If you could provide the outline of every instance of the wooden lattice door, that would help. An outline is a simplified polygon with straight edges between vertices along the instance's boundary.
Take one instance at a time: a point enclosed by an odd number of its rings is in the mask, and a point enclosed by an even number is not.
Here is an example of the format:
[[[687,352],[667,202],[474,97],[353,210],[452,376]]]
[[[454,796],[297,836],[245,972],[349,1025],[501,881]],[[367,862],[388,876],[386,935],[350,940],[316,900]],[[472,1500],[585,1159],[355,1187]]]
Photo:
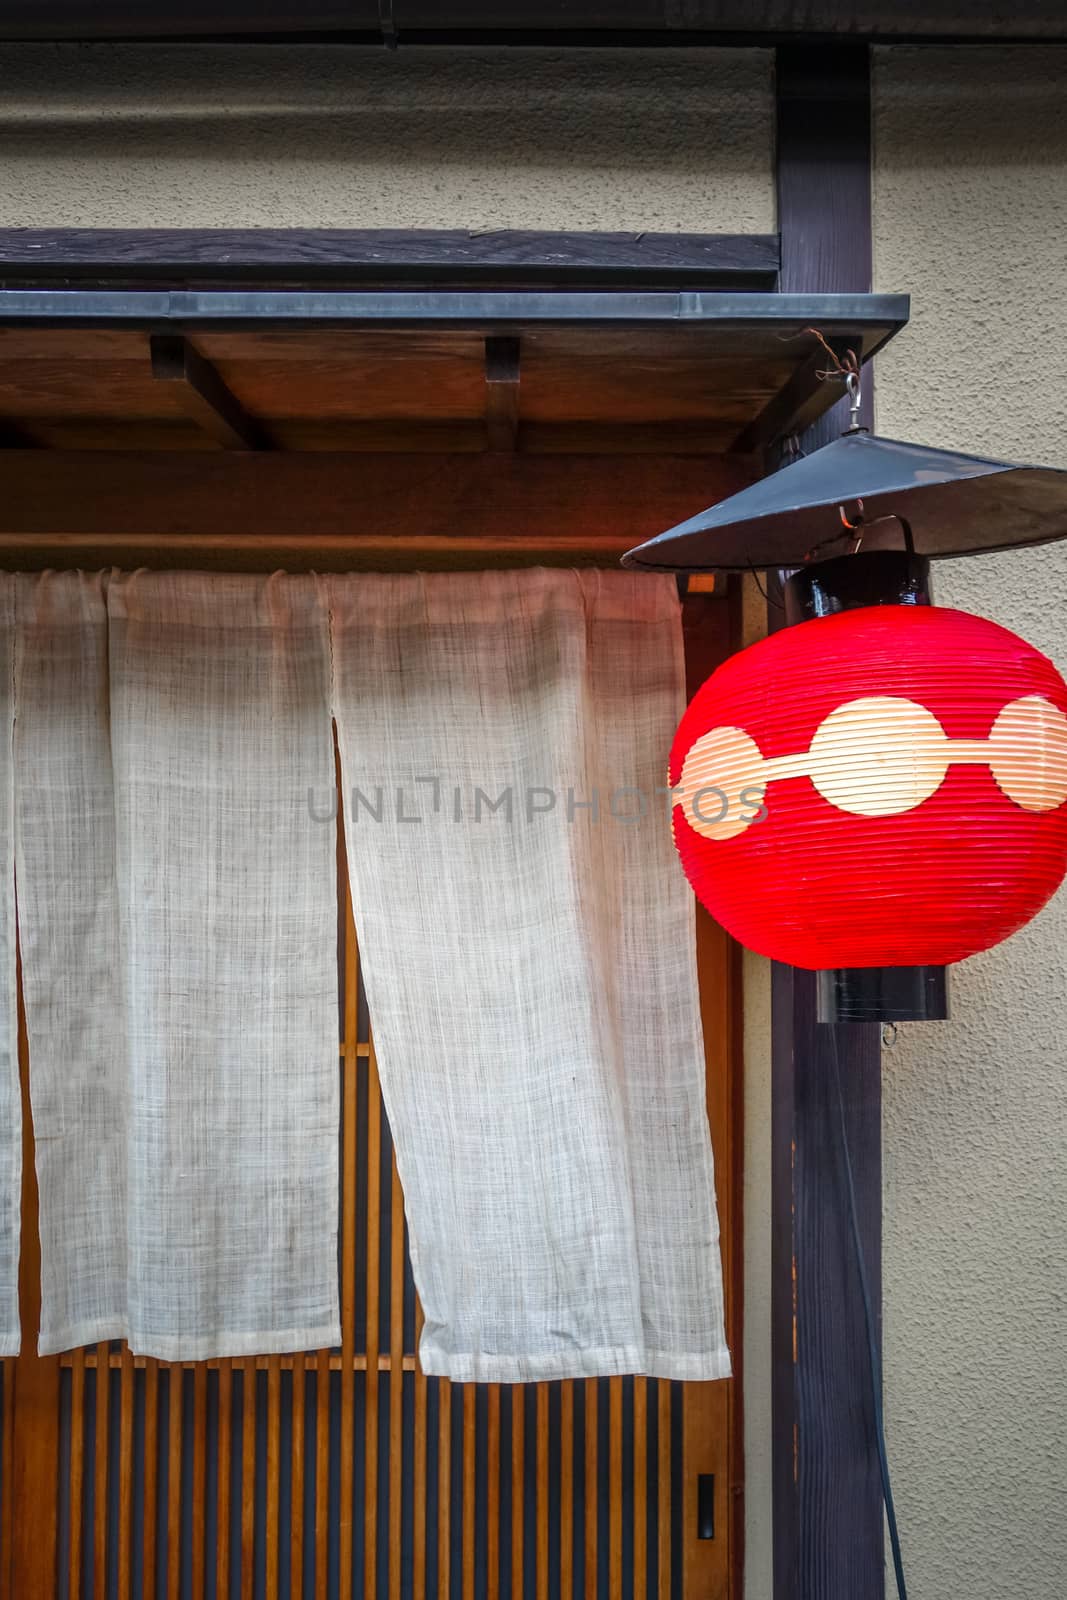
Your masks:
[[[4,1364],[0,1466],[0,1600],[311,1600],[546,1600],[586,1595],[619,1600],[725,1600],[736,1593],[740,1490],[737,1383],[685,1384],[626,1378],[516,1386],[460,1385],[424,1378],[414,1355],[420,1316],[407,1253],[402,1196],[381,1099],[342,854],[340,1071],[342,1076],[341,1348],[299,1355],[175,1365],[132,1357],[124,1345],[100,1345],[48,1360],[35,1357],[39,1269],[25,1030],[20,1026],[25,1128],[22,1300],[25,1354]],[[731,1346],[737,1352],[737,1114],[735,955],[721,930],[700,916],[698,951],[708,1055],[708,1105],[715,1143]],[[726,602],[701,594],[687,602],[687,649],[696,682],[726,650]]]

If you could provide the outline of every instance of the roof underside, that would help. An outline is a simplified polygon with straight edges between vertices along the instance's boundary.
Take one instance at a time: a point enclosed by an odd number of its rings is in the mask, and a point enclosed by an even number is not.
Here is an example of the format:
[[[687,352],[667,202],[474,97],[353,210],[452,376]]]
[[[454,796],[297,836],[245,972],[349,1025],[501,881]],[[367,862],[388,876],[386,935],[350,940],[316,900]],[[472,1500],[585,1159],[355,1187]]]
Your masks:
[[[796,296],[686,292],[362,292],[0,289],[0,423],[12,443],[55,449],[214,450],[220,436],[190,414],[188,374],[179,380],[159,357],[159,340],[182,341],[202,375],[208,371],[253,426],[262,449],[479,451],[487,446],[487,392],[501,385],[514,389],[517,448],[529,451],[749,452],[810,421],[840,396],[839,385],[819,380],[828,358],[812,330],[868,359],[908,317],[902,296]],[[507,355],[509,339],[515,371],[492,371],[494,356]]]
[[[314,568],[616,562],[626,550],[760,476],[765,447],[833,405],[842,387],[820,377],[830,359],[813,328],[835,349],[869,358],[907,319],[907,300],[899,296],[791,296],[757,292],[353,290],[58,288],[0,288],[0,561],[9,566],[122,564]]]

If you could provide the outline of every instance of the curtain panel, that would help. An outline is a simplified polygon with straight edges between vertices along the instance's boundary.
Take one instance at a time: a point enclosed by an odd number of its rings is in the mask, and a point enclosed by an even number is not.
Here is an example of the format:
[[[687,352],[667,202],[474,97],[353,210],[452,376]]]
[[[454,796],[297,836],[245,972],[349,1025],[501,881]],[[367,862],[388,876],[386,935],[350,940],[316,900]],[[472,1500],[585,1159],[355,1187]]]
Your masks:
[[[164,1360],[296,1350],[338,1343],[338,1092],[335,847],[342,825],[380,1077],[405,1195],[413,1268],[425,1315],[420,1357],[426,1373],[497,1383],[630,1372],[686,1380],[728,1373],[694,950],[694,903],[673,859],[663,763],[684,700],[680,613],[673,580],[629,573],[535,572],[325,577],[58,573],[0,579],[3,895],[0,899],[0,1351],[16,1350],[19,1160],[15,921],[21,942],[42,1235],[42,1353],[113,1337]],[[337,808],[334,730],[342,766]]]

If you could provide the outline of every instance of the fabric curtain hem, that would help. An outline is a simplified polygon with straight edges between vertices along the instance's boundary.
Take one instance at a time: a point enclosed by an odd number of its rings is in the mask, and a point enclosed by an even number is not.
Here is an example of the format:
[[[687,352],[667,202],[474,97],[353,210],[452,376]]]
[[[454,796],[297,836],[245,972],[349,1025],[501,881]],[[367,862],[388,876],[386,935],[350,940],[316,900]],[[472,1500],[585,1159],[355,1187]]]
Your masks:
[[[520,1383],[630,1375],[678,1381],[712,1381],[732,1376],[731,1356],[726,1348],[702,1354],[642,1351],[636,1347],[622,1347],[538,1356],[501,1356],[476,1353],[448,1354],[422,1344],[418,1356],[424,1376],[448,1378],[456,1382],[497,1383]]]
[[[124,1320],[78,1325],[52,1333],[41,1333],[38,1343],[38,1354],[43,1357],[56,1355],[87,1345],[113,1340],[126,1340],[133,1355],[149,1357],[170,1362],[191,1362],[237,1357],[284,1354],[338,1347],[341,1343],[341,1329],[338,1321],[323,1327],[253,1333],[223,1333],[199,1340],[156,1338],[142,1342],[135,1340]]]

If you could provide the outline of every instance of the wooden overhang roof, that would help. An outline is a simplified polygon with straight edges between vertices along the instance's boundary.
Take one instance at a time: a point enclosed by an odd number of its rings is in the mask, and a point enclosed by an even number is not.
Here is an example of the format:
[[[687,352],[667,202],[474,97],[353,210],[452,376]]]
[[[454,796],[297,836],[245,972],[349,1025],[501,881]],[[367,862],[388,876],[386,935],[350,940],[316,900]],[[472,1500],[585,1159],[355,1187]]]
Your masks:
[[[892,295],[787,295],[751,290],[360,287],[72,287],[50,281],[0,289],[0,558],[5,566],[132,564],[317,568],[585,561],[612,564],[622,552],[760,475],[767,446],[806,425],[840,396],[840,385],[820,379],[828,358],[813,331],[868,360],[907,319],[907,297]]]

